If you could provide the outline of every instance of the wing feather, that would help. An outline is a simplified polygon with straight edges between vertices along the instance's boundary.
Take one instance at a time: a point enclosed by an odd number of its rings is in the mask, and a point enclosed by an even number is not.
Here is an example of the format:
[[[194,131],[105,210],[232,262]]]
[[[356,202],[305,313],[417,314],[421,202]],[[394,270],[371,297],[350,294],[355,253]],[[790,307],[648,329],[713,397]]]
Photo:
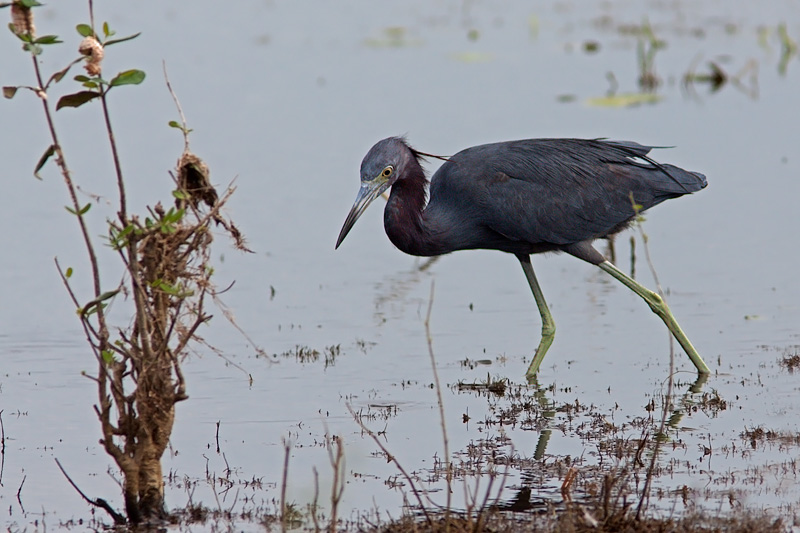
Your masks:
[[[706,182],[702,175],[655,162],[647,156],[652,148],[631,142],[570,139],[537,139],[490,144],[470,148],[455,155],[434,174],[431,181],[431,202],[448,207],[447,211],[465,213],[463,217],[511,240],[559,245],[565,245],[605,236],[617,230],[635,215],[631,194],[636,203],[647,209],[665,200],[705,188]]]

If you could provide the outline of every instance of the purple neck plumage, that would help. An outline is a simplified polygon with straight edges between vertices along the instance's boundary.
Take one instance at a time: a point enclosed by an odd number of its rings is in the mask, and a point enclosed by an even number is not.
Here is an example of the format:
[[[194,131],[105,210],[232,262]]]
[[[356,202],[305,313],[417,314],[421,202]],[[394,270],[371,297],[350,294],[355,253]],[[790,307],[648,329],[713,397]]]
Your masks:
[[[384,224],[387,235],[393,244],[402,251],[411,255],[429,256],[441,253],[431,241],[425,227],[424,212],[427,202],[427,194],[428,182],[423,169],[419,161],[419,155],[409,147],[409,153],[401,170],[402,174],[392,186],[391,193],[384,212]]]

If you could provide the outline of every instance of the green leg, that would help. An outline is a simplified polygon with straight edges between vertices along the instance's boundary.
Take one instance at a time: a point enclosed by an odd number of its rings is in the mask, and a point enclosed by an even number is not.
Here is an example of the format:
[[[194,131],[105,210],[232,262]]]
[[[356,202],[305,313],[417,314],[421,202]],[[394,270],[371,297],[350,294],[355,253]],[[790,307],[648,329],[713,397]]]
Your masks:
[[[540,313],[542,321],[542,336],[532,361],[526,373],[526,377],[531,378],[537,373],[543,359],[551,345],[554,339],[555,331],[555,324],[535,275],[529,256],[518,256],[519,260],[532,291]]]
[[[628,276],[607,260],[597,265],[603,270],[622,283],[646,301],[653,312],[659,316],[685,351],[697,369],[699,374],[709,374],[710,370],[683,331],[664,300],[656,293],[644,287]]]

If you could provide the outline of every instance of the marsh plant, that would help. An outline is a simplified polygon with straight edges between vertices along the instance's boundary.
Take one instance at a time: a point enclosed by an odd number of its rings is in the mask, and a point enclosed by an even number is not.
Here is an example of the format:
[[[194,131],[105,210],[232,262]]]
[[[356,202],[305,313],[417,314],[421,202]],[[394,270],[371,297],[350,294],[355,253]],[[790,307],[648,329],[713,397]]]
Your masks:
[[[197,330],[211,318],[206,311],[207,299],[215,297],[210,260],[212,228],[224,228],[238,249],[246,250],[241,234],[220,212],[233,191],[230,187],[220,198],[210,183],[208,166],[189,150],[188,129],[176,97],[176,103],[181,120],[168,123],[183,133],[184,149],[172,178],[176,186],[167,206],[160,201],[140,215],[130,212],[126,194],[126,184],[108,104],[110,99],[123,97],[125,85],[137,85],[145,81],[145,72],[134,68],[109,75],[103,64],[110,46],[135,39],[138,34],[117,38],[108,23],[96,24],[91,0],[88,7],[89,23],[76,25],[76,37],[63,40],[77,42],[77,58],[46,78],[40,57],[48,47],[63,43],[58,35],[38,35],[34,22],[37,0],[18,0],[0,5],[11,10],[10,29],[32,60],[33,84],[3,87],[3,95],[10,100],[19,92],[30,91],[42,104],[50,143],[33,169],[37,179],[49,161],[54,161],[64,181],[69,200],[66,209],[79,228],[88,263],[88,272],[55,263],[71,300],[97,366],[96,374],[86,376],[97,386],[98,399],[94,408],[101,426],[101,444],[123,474],[124,514],[116,512],[104,499],[84,499],[107,510],[117,523],[136,523],[164,517],[164,479],[160,461],[170,439],[178,403],[189,398],[181,366],[192,343],[200,341]],[[104,206],[97,197],[86,200],[70,167],[58,133],[58,121],[70,118],[68,109],[90,104],[97,107],[109,144],[117,194],[107,202],[113,207],[102,230],[92,226],[87,214],[93,206]],[[101,271],[98,252],[115,255],[123,269],[122,281],[109,283],[110,273]],[[63,87],[72,68],[81,63],[85,72],[71,77],[78,89],[54,96],[56,87]],[[109,304],[121,300],[118,306],[131,313],[112,322]],[[87,295],[74,280],[80,275],[89,277],[91,289]],[[106,235],[98,242],[96,234]]]

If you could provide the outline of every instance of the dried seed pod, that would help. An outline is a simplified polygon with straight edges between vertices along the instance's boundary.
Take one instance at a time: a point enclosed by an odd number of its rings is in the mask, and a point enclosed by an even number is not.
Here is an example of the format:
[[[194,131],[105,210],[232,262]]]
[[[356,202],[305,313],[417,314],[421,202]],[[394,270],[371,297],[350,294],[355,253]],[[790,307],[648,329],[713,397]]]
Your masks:
[[[79,52],[86,57],[86,64],[84,67],[89,75],[94,76],[100,76],[102,68],[101,63],[104,56],[104,51],[102,46],[98,40],[93,36],[88,36],[83,39],[79,46]]]
[[[35,28],[33,20],[33,13],[31,8],[20,3],[16,2],[11,4],[11,16],[15,34],[20,35],[29,34],[32,38],[35,34]]]
[[[216,191],[210,182],[210,171],[208,165],[193,153],[186,151],[181,157],[178,163],[178,188],[187,193],[190,201],[195,208],[201,200],[210,207],[214,207],[217,201],[218,196]]]

